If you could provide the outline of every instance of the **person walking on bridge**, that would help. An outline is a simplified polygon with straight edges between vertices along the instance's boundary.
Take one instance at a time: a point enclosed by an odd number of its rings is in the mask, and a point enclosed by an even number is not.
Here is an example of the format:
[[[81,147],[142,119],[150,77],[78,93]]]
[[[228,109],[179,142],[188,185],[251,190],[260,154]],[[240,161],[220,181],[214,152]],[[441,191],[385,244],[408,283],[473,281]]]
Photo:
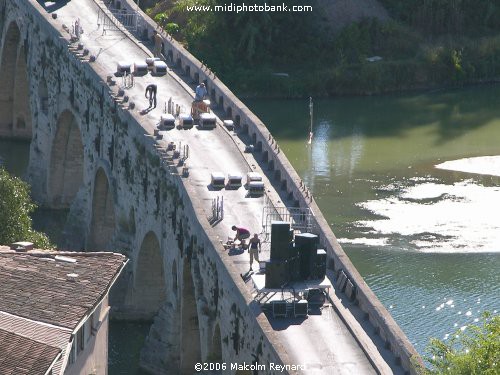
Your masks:
[[[259,238],[257,233],[255,233],[253,237],[249,240],[249,248],[250,262],[250,266],[249,270],[251,271],[253,270],[252,266],[254,258],[258,263],[259,261],[259,254],[261,250],[261,242]]]
[[[148,97],[148,92],[149,94],[149,99],[150,109],[151,107],[156,108],[157,102],[156,98],[157,92],[157,85],[155,84],[150,84],[146,87],[145,96],[147,99]],[[153,106],[154,103],[154,107]]]
[[[161,36],[155,29],[154,34],[154,56],[160,58],[162,57],[163,43],[163,41]]]

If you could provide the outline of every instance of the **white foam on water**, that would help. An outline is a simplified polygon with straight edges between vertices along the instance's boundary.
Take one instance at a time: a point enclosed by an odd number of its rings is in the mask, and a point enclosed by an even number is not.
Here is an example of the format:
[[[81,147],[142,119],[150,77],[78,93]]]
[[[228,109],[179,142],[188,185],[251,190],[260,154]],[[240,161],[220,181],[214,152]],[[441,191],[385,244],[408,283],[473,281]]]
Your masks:
[[[489,175],[500,176],[500,156],[484,156],[480,157],[466,158],[457,160],[449,161],[439,164],[434,167],[440,169],[471,173]]]
[[[343,238],[339,238],[338,241],[342,244],[367,245],[370,246],[383,246],[388,245],[389,241],[388,238],[372,238],[360,237],[358,238],[353,239]]]
[[[410,246],[420,251],[429,252],[500,252],[500,220],[499,207],[495,202],[500,202],[500,187],[489,187],[480,185],[471,180],[467,180],[452,185],[430,182],[426,182],[405,188],[401,192],[386,198],[359,203],[359,206],[383,217],[382,219],[360,221],[356,224],[365,228],[377,236],[404,237]]]

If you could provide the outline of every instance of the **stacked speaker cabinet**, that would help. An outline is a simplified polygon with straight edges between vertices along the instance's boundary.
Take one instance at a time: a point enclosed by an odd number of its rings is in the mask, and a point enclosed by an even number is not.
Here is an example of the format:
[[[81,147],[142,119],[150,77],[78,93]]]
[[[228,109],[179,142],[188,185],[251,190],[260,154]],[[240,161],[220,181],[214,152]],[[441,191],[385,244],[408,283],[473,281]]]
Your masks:
[[[288,260],[290,256],[289,251],[291,243],[293,239],[293,229],[292,231],[289,222],[276,221],[271,222],[271,255],[270,253],[271,260]]]
[[[308,314],[308,304],[307,300],[301,300],[297,301],[293,301],[293,311],[294,317],[299,318],[306,317]]]
[[[289,276],[291,281],[301,281],[300,260],[299,249],[294,245],[296,244],[291,244],[289,250],[289,257],[288,264]]]
[[[312,268],[313,263],[316,256],[319,239],[318,236],[310,233],[301,233],[296,235],[295,236],[295,247],[297,247],[299,252],[299,258],[301,279],[305,280],[311,278]]]
[[[323,249],[318,249],[315,255],[312,266],[311,271],[311,278],[314,279],[324,279],[326,275],[326,270],[327,254],[325,250]]]
[[[272,260],[266,263],[265,278],[265,287],[269,289],[278,289],[283,287],[289,280],[288,262],[283,260]]]
[[[273,301],[272,304],[272,308],[273,318],[284,317],[288,316],[287,315],[287,302],[285,301]]]

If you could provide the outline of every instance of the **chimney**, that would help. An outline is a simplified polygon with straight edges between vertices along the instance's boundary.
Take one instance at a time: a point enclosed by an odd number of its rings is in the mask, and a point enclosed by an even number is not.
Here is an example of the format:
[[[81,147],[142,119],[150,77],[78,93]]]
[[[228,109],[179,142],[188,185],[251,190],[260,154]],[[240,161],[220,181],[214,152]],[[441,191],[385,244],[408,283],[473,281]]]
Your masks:
[[[25,252],[33,249],[34,246],[33,243],[25,241],[19,241],[21,242],[16,242],[11,244],[10,247],[11,250],[14,250],[18,252]]]

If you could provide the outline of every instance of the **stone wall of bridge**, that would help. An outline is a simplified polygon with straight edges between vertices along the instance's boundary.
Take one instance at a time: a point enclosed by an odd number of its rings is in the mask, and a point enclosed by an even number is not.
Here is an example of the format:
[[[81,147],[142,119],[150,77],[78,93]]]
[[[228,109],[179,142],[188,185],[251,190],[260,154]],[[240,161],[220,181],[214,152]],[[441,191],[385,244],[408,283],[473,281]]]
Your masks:
[[[280,187],[282,198],[297,207],[310,207],[314,215],[315,233],[319,235],[321,244],[327,251],[329,259],[329,267],[332,271],[335,283],[342,271],[353,285],[348,296],[341,291],[337,293],[347,299],[351,300],[362,313],[362,324],[369,322],[374,332],[384,342],[384,346],[393,353],[398,363],[408,372],[414,373],[412,361],[421,362],[420,357],[392,317],[365,282],[339,244],[331,228],[320,211],[314,199],[303,185],[300,178],[262,121],[256,116],[212,73],[195,57],[173,38],[162,32],[164,45],[163,53],[169,63],[181,72],[183,79],[188,83],[204,82],[213,103],[225,114],[225,118],[234,120],[238,132],[248,135],[256,150],[256,159],[260,161],[261,166],[273,176],[275,185]],[[155,30],[159,30],[157,24],[139,9],[140,27],[137,35],[152,39]],[[110,6],[136,11],[136,4],[131,0],[113,0]]]
[[[35,0],[0,0],[0,70],[10,69],[13,74],[0,76],[0,87],[5,87],[5,83],[20,82],[13,97],[0,91],[0,104],[6,113],[23,114],[25,123],[31,125],[24,138],[31,140],[28,176],[35,199],[43,206],[60,210],[61,215],[67,215],[67,224],[64,233],[66,248],[78,250],[119,250],[131,259],[111,297],[112,317],[126,319],[142,319],[153,322],[141,355],[141,365],[154,373],[193,373],[194,363],[204,361],[279,363],[287,363],[287,358],[277,349],[278,345],[267,320],[261,315],[255,319],[252,298],[237,271],[225,265],[223,252],[209,226],[203,206],[196,199],[165,155],[157,151],[153,137],[147,135],[135,116],[116,100],[116,92],[106,84],[105,74],[72,47],[67,34],[58,20],[53,18]],[[15,138],[12,125],[0,123],[0,136]],[[27,99],[28,104],[16,105],[17,96]],[[19,55],[26,61],[24,65],[19,63]]]

